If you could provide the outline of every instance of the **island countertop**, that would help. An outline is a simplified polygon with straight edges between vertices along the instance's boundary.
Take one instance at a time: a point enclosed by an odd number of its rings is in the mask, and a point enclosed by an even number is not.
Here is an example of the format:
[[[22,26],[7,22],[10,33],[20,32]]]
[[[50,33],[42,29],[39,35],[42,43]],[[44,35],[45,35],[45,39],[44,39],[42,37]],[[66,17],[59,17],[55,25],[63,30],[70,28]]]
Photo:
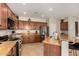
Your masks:
[[[43,43],[48,44],[54,45],[61,46],[61,44],[59,40],[57,40],[50,38],[46,38],[43,42]]]
[[[11,49],[15,46],[16,42],[17,41],[5,41],[4,43],[3,41],[1,45],[0,43],[0,56],[7,56]]]

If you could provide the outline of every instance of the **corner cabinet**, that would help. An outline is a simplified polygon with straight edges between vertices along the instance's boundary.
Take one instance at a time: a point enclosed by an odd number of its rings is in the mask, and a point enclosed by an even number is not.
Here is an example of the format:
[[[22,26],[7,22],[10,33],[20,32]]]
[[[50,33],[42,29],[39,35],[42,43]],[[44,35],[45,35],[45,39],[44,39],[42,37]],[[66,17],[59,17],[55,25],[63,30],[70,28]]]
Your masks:
[[[7,29],[7,8],[5,4],[0,3],[0,29]]]

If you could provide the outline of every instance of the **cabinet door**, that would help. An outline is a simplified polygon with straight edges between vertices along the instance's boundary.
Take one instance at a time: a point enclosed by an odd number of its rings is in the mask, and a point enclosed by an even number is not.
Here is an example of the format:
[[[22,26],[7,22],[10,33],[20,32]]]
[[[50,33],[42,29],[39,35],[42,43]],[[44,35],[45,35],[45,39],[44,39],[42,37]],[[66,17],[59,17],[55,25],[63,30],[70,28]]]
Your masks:
[[[48,44],[44,44],[44,56],[49,56],[50,52],[49,51],[49,45]]]
[[[29,26],[31,30],[34,30],[35,28],[34,22],[30,22],[30,26]]]
[[[14,21],[18,19],[17,18],[16,15],[12,13],[12,18]]]
[[[24,28],[24,24],[23,21],[19,21],[19,29],[23,29]]]
[[[33,36],[35,36],[34,41],[37,42],[41,42],[40,35],[36,34]]]
[[[64,22],[60,23],[60,30],[67,31],[68,29],[68,22]]]
[[[21,21],[19,21],[19,29],[21,29]]]
[[[19,29],[19,24],[18,20],[15,20],[15,29]]]
[[[22,23],[22,29],[24,29],[24,21],[20,22]]]
[[[1,4],[0,2],[0,27],[2,25],[1,23],[2,15],[1,17],[2,13],[2,9]]]
[[[6,29],[7,27],[7,8],[5,4],[0,4],[0,18],[1,16],[0,21],[0,26],[1,24],[0,29]]]
[[[7,7],[8,11],[8,18],[13,16],[12,15],[12,14],[10,9],[8,8]]]
[[[28,22],[24,21],[24,27],[23,25],[24,29],[29,29]]]
[[[53,56],[61,56],[61,47],[56,45],[49,45],[50,50],[49,48],[49,50],[50,54],[48,55]]]

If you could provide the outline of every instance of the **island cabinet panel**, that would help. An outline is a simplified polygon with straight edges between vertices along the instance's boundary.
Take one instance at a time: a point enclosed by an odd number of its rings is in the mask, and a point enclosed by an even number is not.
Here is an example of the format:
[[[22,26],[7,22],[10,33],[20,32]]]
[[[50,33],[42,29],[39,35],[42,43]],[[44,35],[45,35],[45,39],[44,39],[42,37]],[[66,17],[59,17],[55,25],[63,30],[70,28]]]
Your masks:
[[[44,44],[44,56],[61,56],[61,47],[56,45],[46,44]]]
[[[49,56],[49,50],[50,52],[49,48],[49,45],[48,44],[44,44],[44,56]],[[46,51],[46,49],[47,49],[47,50]]]

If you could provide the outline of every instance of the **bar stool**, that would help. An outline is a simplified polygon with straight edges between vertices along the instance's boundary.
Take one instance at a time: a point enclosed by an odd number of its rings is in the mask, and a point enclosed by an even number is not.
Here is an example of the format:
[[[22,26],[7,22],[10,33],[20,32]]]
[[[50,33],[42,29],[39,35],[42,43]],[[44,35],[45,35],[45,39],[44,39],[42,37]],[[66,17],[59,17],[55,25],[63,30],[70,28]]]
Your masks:
[[[69,42],[69,49],[71,49],[71,53],[73,53],[73,56],[77,56],[76,47],[74,42]]]

